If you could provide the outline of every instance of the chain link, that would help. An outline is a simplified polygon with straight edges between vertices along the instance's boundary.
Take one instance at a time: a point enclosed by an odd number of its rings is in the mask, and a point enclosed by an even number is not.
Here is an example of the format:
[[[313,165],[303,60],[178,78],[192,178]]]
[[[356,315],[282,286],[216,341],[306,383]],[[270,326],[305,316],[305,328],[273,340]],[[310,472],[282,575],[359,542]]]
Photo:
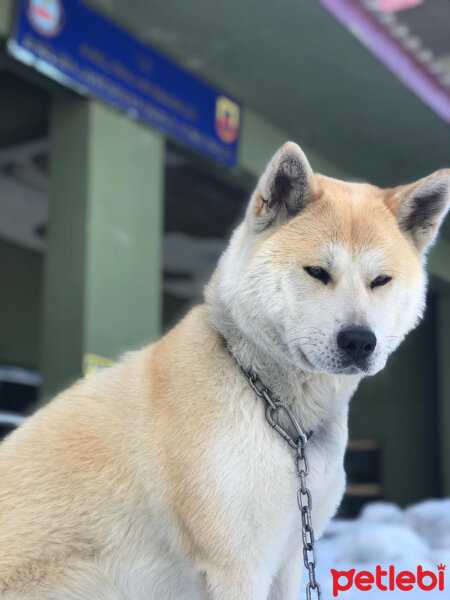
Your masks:
[[[309,576],[309,580],[306,586],[306,599],[311,600],[313,591],[317,600],[321,600],[321,590],[316,578],[315,570],[316,566],[315,541],[311,515],[312,507],[312,495],[306,484],[306,479],[309,472],[309,464],[305,449],[312,432],[305,434],[292,411],[286,404],[272,398],[270,390],[264,386],[258,376],[247,370],[235,359],[254,392],[267,403],[266,412],[266,420],[288,444],[292,448],[296,450],[296,472],[300,480],[300,487],[297,493],[297,501],[301,516],[302,528],[303,560]],[[296,440],[273,418],[277,414],[284,413],[288,418],[295,432]]]

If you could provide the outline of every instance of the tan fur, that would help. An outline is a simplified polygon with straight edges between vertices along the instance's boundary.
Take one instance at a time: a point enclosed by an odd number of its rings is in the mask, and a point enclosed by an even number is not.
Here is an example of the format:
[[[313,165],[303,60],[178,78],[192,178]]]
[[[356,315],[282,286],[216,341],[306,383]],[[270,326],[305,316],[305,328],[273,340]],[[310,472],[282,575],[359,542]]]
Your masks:
[[[344,489],[342,459],[346,443],[348,402],[363,373],[346,374],[310,361],[290,347],[293,326],[296,344],[312,337],[301,329],[303,319],[312,318],[322,305],[329,314],[337,297],[336,323],[351,303],[355,304],[347,318],[365,320],[388,309],[399,342],[420,316],[424,283],[421,253],[398,228],[397,206],[415,187],[381,190],[371,185],[346,183],[312,173],[302,152],[290,143],[272,160],[259,185],[268,192],[273,173],[287,158],[306,165],[306,201],[298,215],[264,229],[252,220],[271,216],[258,188],[251,202],[246,220],[236,232],[207,289],[207,304],[193,309],[179,325],[157,343],[125,356],[116,366],[75,384],[34,415],[0,446],[0,600],[174,600],[180,598],[222,600],[292,600],[297,597],[301,571],[301,553],[293,453],[265,421],[262,401],[254,394],[224,345],[223,335],[235,355],[262,374],[274,393],[288,403],[306,429],[316,432],[307,447],[312,469],[308,479],[314,498],[313,522],[318,536],[334,512]],[[309,277],[302,267],[327,263],[334,272],[329,287]],[[394,284],[372,291],[369,284],[381,271],[392,274]],[[286,301],[281,290],[288,280],[301,291]],[[313,349],[335,339],[328,329],[313,344]],[[305,299],[311,315],[299,314],[294,303]]]
[[[288,222],[276,233],[280,259],[286,263],[297,256],[303,264],[316,264],[318,256],[318,249],[325,241],[344,244],[355,255],[371,247],[382,248],[387,257],[386,270],[401,270],[408,279],[421,276],[421,261],[418,253],[399,231],[395,216],[391,210],[391,191],[381,189],[371,185],[348,183],[317,174],[316,179],[320,188],[320,194],[309,203],[299,217]]]

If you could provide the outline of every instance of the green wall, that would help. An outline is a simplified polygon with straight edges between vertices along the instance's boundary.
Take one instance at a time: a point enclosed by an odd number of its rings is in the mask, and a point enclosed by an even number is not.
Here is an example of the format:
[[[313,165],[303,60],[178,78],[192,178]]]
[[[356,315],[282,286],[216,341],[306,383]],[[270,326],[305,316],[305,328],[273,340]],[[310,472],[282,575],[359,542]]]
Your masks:
[[[34,252],[4,241],[0,239],[0,280],[1,284],[0,301],[0,364],[10,364],[30,368],[37,368],[39,362],[41,302],[43,258],[41,254]]]
[[[441,444],[440,449],[440,463],[443,491],[444,496],[450,496],[450,354],[449,350],[450,328],[450,291],[447,285],[447,289],[441,292],[437,299],[437,331],[436,331],[438,351],[438,360],[439,376],[438,380],[439,414],[439,427]]]

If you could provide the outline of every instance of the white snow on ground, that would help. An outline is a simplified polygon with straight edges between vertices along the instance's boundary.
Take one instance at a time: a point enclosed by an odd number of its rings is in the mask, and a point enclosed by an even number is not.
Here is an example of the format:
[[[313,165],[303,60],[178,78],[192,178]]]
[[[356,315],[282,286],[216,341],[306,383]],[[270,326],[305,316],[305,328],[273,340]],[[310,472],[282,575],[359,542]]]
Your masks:
[[[437,589],[429,591],[420,590],[416,584],[412,591],[381,591],[374,585],[371,591],[360,591],[354,586],[347,591],[339,592],[337,598],[343,600],[413,600],[424,598],[431,600],[448,600],[450,596],[450,500],[427,500],[403,510],[396,505],[384,502],[378,502],[367,505],[356,520],[333,520],[322,537],[317,543],[317,578],[322,588],[322,600],[333,600],[333,595],[331,569],[345,572],[355,567],[356,571],[369,571],[374,574],[378,564],[386,571],[389,565],[394,565],[396,573],[407,570],[416,574],[418,565],[437,574],[437,565],[443,563],[446,567],[444,592]],[[299,600],[305,600],[304,585],[308,579],[305,571]]]

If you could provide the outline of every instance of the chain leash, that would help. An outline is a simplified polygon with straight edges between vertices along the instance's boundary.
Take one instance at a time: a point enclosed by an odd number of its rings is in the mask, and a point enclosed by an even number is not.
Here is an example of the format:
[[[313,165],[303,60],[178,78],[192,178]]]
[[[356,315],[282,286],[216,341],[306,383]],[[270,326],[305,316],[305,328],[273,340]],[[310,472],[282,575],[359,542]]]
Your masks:
[[[232,355],[255,393],[265,401],[266,405],[265,417],[268,422],[275,430],[296,452],[295,460],[297,474],[300,480],[300,487],[297,493],[297,501],[301,515],[302,527],[303,561],[309,575],[309,581],[306,586],[306,599],[311,600],[313,591],[317,600],[321,600],[321,590],[316,578],[315,570],[316,566],[315,541],[311,515],[312,507],[312,495],[306,484],[306,479],[309,472],[309,462],[305,451],[308,440],[312,436],[312,432],[305,434],[289,406],[277,400],[272,399],[270,390],[264,385],[256,374],[244,368],[236,358]],[[293,427],[298,438],[294,440],[280,424],[275,421],[274,415],[280,411],[285,413]]]

